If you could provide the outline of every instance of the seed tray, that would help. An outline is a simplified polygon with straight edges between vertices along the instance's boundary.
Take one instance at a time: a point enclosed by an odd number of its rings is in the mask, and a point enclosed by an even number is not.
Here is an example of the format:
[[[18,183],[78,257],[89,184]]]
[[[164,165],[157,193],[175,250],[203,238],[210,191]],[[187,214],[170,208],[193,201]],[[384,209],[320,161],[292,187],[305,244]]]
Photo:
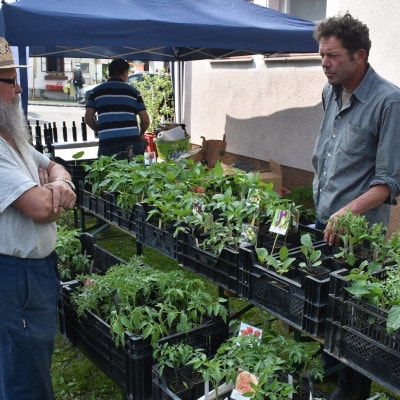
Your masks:
[[[302,234],[310,233],[313,243],[318,244],[323,243],[323,235],[322,231],[310,227],[302,224],[298,224],[298,228],[296,232],[289,233],[286,237],[282,235],[277,235],[274,233],[269,232],[269,225],[265,225],[261,226],[258,235],[257,243],[257,247],[261,248],[265,247],[270,253],[275,243],[275,250],[279,252],[279,248],[286,246],[289,250],[293,250],[301,245],[300,239]]]
[[[209,251],[200,248],[196,246],[195,242],[191,236],[187,234],[180,234],[178,241],[178,261],[183,267],[196,273],[216,284],[235,293],[238,291],[238,275],[239,251],[227,248],[223,249],[220,255],[215,254]]]
[[[344,289],[352,284],[346,277],[348,269],[332,272],[329,293],[329,299],[327,325],[324,350],[333,356],[340,359],[353,368],[397,394],[400,394],[400,332],[388,333],[386,329],[387,311],[353,296]],[[384,270],[375,275],[378,279],[384,275]]]
[[[111,334],[109,324],[100,318],[94,313],[88,310],[81,316],[77,315],[76,310],[72,307],[71,312],[74,326],[71,338],[72,343],[80,348],[89,359],[114,381],[124,391],[126,399],[133,400],[150,399],[152,395],[151,368],[153,364],[152,353],[153,349],[149,339],[143,339],[125,331],[125,345],[117,347]],[[206,349],[214,352],[226,338],[228,333],[228,326],[219,319],[215,318],[207,323],[191,330],[187,333],[179,333],[160,339],[159,344],[183,342]],[[63,287],[65,295],[70,295],[71,291],[67,292]]]
[[[173,379],[167,374],[160,375],[154,365],[152,371],[153,393],[153,400],[196,400],[204,395],[204,381],[198,382],[197,381],[193,382],[193,378],[190,377],[190,374],[186,373],[184,368],[175,372],[179,379],[185,382],[188,387],[178,393],[177,393],[172,390],[169,384]],[[300,386],[300,390],[292,396],[293,400],[310,400],[310,392],[311,390],[314,398],[319,398],[323,400],[331,400],[331,397],[325,393],[315,388],[307,382],[306,382]],[[222,395],[222,398],[229,397],[231,390],[230,391]],[[210,382],[210,391],[212,390],[212,386]],[[287,379],[286,375],[281,379]]]
[[[135,205],[135,211],[138,223],[138,229],[137,238],[138,242],[143,244],[146,246],[158,251],[163,254],[173,259],[177,260],[177,240],[173,237],[174,229],[171,224],[169,231],[160,228],[147,220],[149,208],[147,204],[138,204]]]
[[[117,226],[121,229],[131,234],[137,235],[139,228],[138,222],[135,210],[135,206],[130,210],[125,210],[117,205],[117,194],[113,193],[106,193],[104,196],[108,204],[108,221]]]
[[[302,329],[314,337],[323,337],[325,332],[325,325],[328,303],[329,275],[331,266],[330,257],[323,258],[322,268],[319,268],[318,275],[311,275],[295,264],[286,275],[282,275],[259,264],[254,249],[248,248],[241,249],[238,289],[238,295],[279,318],[297,329]],[[296,263],[302,260],[303,255],[299,251],[289,254],[297,259]]]
[[[96,216],[109,222],[109,202],[106,194],[105,196],[101,196],[91,193],[91,187],[87,184],[84,185],[81,181],[79,184],[79,195],[78,197],[79,201],[78,205],[85,211],[95,215]]]

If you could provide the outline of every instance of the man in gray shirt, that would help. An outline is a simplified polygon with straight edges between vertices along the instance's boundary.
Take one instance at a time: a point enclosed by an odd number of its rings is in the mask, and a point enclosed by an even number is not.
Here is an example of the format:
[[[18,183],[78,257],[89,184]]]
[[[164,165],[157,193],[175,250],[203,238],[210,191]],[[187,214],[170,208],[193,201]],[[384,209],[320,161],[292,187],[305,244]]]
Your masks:
[[[15,64],[10,48],[4,38],[0,38],[0,243],[0,400],[54,400],[50,374],[50,368],[56,325],[56,309],[59,282],[56,269],[56,258],[52,253],[55,247],[56,235],[55,221],[65,209],[73,208],[76,198],[70,176],[61,165],[56,164],[30,146],[27,140],[28,134],[26,121],[19,104],[19,94],[23,91],[18,83],[16,68],[24,67]]]
[[[343,214],[349,209],[354,215],[363,214],[371,224],[380,222],[388,226],[390,214],[390,205],[397,203],[395,199],[400,193],[400,90],[394,85],[380,77],[367,62],[371,43],[367,26],[347,14],[341,17],[330,18],[320,23],[315,30],[314,37],[319,43],[323,70],[329,81],[323,89],[322,101],[325,113],[314,151],[313,160],[315,175],[313,186],[317,214],[316,227],[324,230],[324,238],[331,245],[337,242],[335,224],[335,217]],[[367,399],[370,381],[347,367],[339,376],[339,384],[333,396],[334,400]]]

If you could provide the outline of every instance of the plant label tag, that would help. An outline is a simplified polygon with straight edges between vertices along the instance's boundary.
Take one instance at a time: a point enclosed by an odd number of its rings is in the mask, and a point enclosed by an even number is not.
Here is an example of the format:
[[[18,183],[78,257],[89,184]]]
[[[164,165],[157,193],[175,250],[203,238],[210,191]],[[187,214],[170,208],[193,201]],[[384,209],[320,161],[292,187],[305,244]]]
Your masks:
[[[257,328],[251,325],[241,322],[239,331],[238,336],[252,335],[257,337],[261,339],[262,335],[262,329]]]
[[[313,400],[313,396],[312,391],[310,391],[309,400]]]
[[[133,147],[133,145],[131,145],[127,147],[127,158],[128,162],[131,162],[134,156]]]
[[[249,189],[246,201],[246,207],[254,207],[258,209],[259,207],[259,203],[261,198],[260,195],[259,190],[254,188],[250,188],[252,189]]]
[[[236,400],[248,400],[250,396],[244,396],[244,394],[254,393],[256,391],[252,385],[258,385],[258,378],[254,375],[247,371],[240,369],[236,381],[235,388],[233,389],[230,398]]]
[[[276,209],[273,218],[269,231],[272,232],[276,233],[280,235],[286,235],[287,232],[289,228],[290,218],[291,214],[289,210],[286,210]]]
[[[205,211],[205,207],[206,209],[205,203],[199,199],[193,203],[193,213],[194,215],[203,214]]]
[[[292,386],[293,386],[293,376],[290,374],[288,374],[288,384]],[[291,399],[293,399],[293,393],[291,393],[287,396]]]
[[[204,385],[204,400],[208,400],[209,396],[209,381],[207,380],[205,380]]]
[[[144,155],[144,163],[146,166],[150,166],[152,164],[157,163],[156,153],[154,152],[145,152]]]
[[[258,230],[258,229],[255,225],[247,224],[243,224],[241,233],[240,238],[240,244],[257,244]]]

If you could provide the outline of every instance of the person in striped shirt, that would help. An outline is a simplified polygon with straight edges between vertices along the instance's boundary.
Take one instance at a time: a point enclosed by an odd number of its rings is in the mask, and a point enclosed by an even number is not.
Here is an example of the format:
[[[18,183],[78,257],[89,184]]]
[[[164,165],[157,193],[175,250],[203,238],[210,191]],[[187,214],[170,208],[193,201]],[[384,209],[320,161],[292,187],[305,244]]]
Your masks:
[[[109,65],[109,79],[105,82],[95,87],[87,100],[86,105],[85,121],[89,127],[95,131],[99,138],[99,145],[98,156],[109,156],[120,153],[126,152],[128,146],[132,145],[134,155],[139,155],[144,153],[147,143],[143,135],[148,127],[150,120],[142,98],[138,90],[126,83],[128,79],[129,69],[128,61],[118,58],[112,61]],[[137,114],[141,122],[138,125]]]

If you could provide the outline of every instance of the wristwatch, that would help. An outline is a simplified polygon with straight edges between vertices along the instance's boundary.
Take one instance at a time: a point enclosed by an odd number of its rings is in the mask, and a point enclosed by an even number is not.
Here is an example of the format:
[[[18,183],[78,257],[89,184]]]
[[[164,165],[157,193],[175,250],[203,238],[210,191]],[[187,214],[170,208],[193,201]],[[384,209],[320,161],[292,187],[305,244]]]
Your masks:
[[[61,181],[65,182],[70,186],[73,191],[77,190],[76,189],[74,184],[73,183],[73,182],[66,178],[62,177],[58,177],[54,180],[57,181]]]

